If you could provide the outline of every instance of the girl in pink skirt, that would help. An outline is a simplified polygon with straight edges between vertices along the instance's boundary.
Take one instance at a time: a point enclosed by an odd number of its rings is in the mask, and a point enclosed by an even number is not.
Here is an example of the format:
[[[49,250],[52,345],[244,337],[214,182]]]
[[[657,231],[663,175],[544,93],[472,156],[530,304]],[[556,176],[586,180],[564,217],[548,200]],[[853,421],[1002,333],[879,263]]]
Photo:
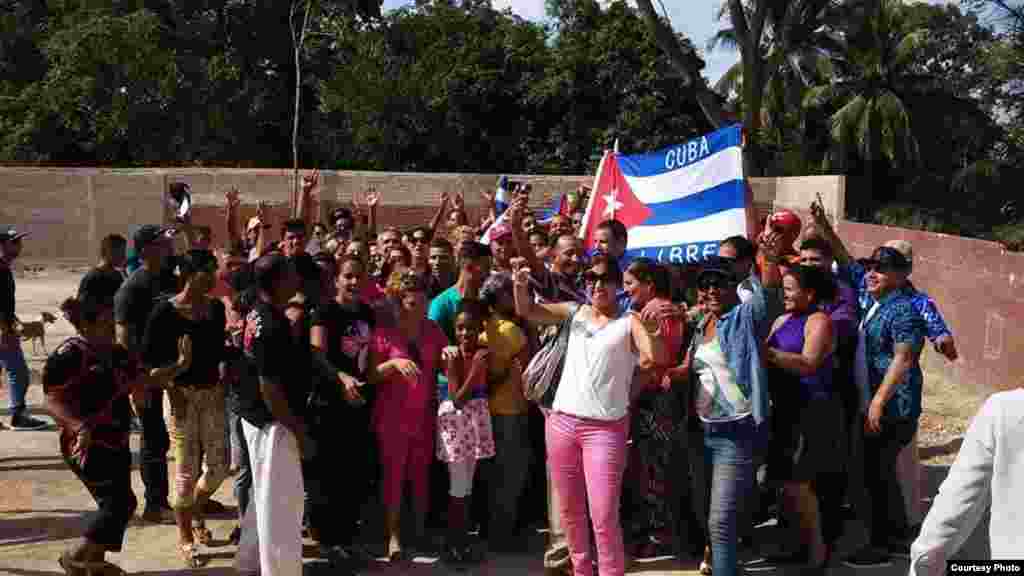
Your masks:
[[[448,464],[450,478],[449,537],[446,549],[446,559],[451,562],[461,562],[468,558],[467,525],[467,512],[477,460],[494,457],[495,449],[488,404],[487,375],[489,351],[479,346],[479,337],[483,328],[485,307],[477,300],[463,300],[455,320],[455,333],[457,346],[447,348],[445,352],[447,384],[439,389],[441,403],[438,410],[438,458]]]

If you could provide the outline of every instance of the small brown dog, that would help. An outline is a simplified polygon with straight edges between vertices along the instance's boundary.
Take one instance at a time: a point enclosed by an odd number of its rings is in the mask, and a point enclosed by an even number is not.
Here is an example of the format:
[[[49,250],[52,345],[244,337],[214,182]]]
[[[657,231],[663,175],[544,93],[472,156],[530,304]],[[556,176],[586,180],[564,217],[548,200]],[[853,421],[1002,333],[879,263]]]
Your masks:
[[[24,322],[19,323],[19,334],[22,340],[32,340],[33,352],[37,352],[37,342],[42,345],[44,353],[48,353],[45,342],[45,325],[55,323],[57,319],[52,313],[46,312],[42,312],[40,321]]]

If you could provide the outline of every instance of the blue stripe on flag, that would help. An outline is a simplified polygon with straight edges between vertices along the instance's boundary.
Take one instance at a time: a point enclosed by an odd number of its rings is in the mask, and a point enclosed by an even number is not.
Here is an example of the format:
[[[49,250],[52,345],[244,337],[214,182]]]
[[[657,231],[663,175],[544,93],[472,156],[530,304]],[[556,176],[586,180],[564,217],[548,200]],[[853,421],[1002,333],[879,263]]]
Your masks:
[[[697,219],[727,210],[745,207],[745,186],[743,180],[734,180],[689,196],[666,202],[647,204],[652,213],[641,225],[648,226],[674,224]]]
[[[741,126],[737,124],[675,146],[670,147],[646,154],[628,155],[618,155],[617,158],[621,172],[626,176],[635,177],[654,176],[685,167],[728,148],[741,146],[742,138]]]
[[[627,261],[637,258],[644,257],[665,263],[696,263],[702,261],[708,256],[717,255],[720,242],[716,241],[681,243],[673,246],[637,248],[627,250],[622,261]]]

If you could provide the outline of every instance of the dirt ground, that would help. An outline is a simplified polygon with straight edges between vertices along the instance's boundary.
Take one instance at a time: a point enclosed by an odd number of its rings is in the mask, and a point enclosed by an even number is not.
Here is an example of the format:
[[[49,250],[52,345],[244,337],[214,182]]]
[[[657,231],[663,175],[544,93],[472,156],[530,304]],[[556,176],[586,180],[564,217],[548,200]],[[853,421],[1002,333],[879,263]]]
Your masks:
[[[84,513],[94,509],[92,499],[59,458],[54,431],[20,432],[1,430],[0,435],[0,574],[19,576],[58,576],[61,572],[56,562],[61,550],[82,533]],[[925,501],[931,500],[959,446],[959,439],[984,396],[967,393],[957,385],[926,378],[925,407],[920,437]],[[152,576],[186,573],[174,553],[175,529],[171,526],[146,525],[136,522],[129,529],[124,552],[110,558],[130,573]],[[44,310],[58,314],[59,302],[74,293],[85,267],[77,265],[41,268],[28,264],[17,280],[17,311],[22,320],[36,320]],[[464,573],[474,574],[542,575],[543,535],[532,537],[529,555],[490,557],[485,563]],[[450,570],[433,558],[421,558],[410,566],[391,566],[386,563],[375,563],[365,574],[447,574]],[[660,559],[632,565],[628,574],[671,575],[696,573],[695,562]],[[190,573],[215,576],[234,574],[231,564],[235,549],[225,544],[205,550],[210,565]],[[46,356],[41,347],[34,351],[32,342],[22,344],[34,373],[29,396],[30,405],[39,416],[43,402],[38,376]],[[46,348],[51,351],[65,338],[72,334],[72,327],[60,317],[56,324],[47,327]],[[960,557],[983,558],[987,548],[984,525],[973,536]],[[232,515],[210,521],[216,539],[225,540],[235,522]],[[754,538],[773,547],[780,539],[779,530],[762,526]],[[230,478],[214,497],[220,501],[234,507]],[[861,530],[851,525],[853,535],[840,545],[847,551],[856,546]],[[906,563],[897,561],[892,568],[877,572],[887,574],[906,574]],[[134,491],[141,497],[143,491],[139,475],[133,472]],[[0,406],[6,407],[6,387],[0,387]],[[854,572],[836,564],[828,572]],[[138,434],[132,435],[133,450],[138,450]],[[5,422],[8,411],[4,408],[0,420]]]

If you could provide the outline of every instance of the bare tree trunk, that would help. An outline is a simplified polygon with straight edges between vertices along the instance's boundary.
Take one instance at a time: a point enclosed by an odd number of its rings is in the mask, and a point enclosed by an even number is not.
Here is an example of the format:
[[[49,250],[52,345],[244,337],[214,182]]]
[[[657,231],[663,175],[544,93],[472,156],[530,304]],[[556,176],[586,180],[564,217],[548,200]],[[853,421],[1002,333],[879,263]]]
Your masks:
[[[655,10],[651,0],[637,0],[637,5],[660,47],[667,55],[674,69],[681,75],[684,85],[690,89],[702,112],[710,124],[716,129],[721,127],[725,122],[725,116],[719,103],[719,97],[708,87],[706,82],[700,73],[696,55],[685,52],[670,27],[663,22]]]
[[[299,197],[299,176],[298,137],[302,79],[301,68],[301,58],[313,0],[305,0],[305,6],[301,29],[297,31],[294,22],[296,4],[297,0],[293,0],[289,13],[289,24],[292,37],[294,51],[295,83],[294,105],[292,135],[293,177],[293,187],[290,204],[290,211],[293,218],[297,216]]]

